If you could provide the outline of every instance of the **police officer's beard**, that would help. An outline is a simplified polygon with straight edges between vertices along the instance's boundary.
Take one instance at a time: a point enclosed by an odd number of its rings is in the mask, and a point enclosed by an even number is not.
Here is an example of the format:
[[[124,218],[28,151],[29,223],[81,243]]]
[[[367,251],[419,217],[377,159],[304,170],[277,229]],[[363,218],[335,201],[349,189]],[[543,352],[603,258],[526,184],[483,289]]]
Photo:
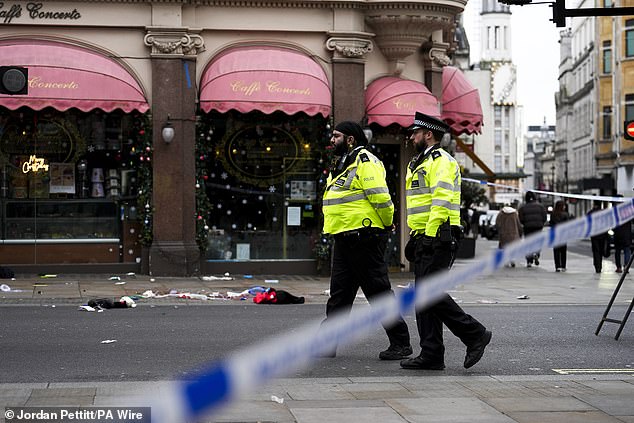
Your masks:
[[[333,149],[334,155],[341,157],[348,152],[348,148],[347,144],[342,142],[342,143],[334,145],[334,151]]]
[[[420,142],[418,143],[414,143],[415,148],[418,153],[421,153],[425,151],[426,147],[427,147],[425,142]]]

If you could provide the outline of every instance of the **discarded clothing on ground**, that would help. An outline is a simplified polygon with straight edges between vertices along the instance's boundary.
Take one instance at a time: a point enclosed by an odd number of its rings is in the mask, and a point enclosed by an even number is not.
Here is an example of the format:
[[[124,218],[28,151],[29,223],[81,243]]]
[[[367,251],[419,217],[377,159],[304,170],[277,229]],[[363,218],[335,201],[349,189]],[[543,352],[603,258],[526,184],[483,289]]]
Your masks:
[[[282,290],[277,290],[273,288],[269,288],[263,292],[257,293],[253,299],[254,302],[258,304],[302,304],[306,301],[304,297],[298,297],[286,291]]]
[[[88,305],[89,307],[105,309],[122,308],[133,308],[137,306],[133,299],[128,296],[122,296],[118,301],[114,301],[110,299],[104,298],[89,300]]]
[[[15,275],[14,271],[10,268],[2,266],[0,266],[0,279],[11,279],[15,277]]]

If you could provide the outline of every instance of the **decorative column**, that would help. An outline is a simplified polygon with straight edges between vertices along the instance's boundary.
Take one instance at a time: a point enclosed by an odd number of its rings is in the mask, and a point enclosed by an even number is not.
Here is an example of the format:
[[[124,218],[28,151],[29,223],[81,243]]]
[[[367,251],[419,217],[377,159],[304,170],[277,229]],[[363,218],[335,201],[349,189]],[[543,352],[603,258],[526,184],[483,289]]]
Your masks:
[[[196,54],[204,48],[204,41],[195,31],[185,28],[148,27],[144,42],[151,49],[153,141],[154,148],[153,161],[153,242],[149,250],[149,271],[151,275],[168,276],[186,276],[198,273],[200,266],[200,254],[196,242],[195,158],[196,70]],[[169,119],[174,129],[174,138],[168,143],[162,138],[162,128]]]
[[[333,100],[333,115],[335,123],[345,120],[361,122],[365,114],[365,77],[364,73],[365,55],[373,50],[373,45],[370,39],[374,34],[362,32],[342,32],[334,31],[329,33],[330,37],[326,42],[326,48],[333,52],[333,74],[332,78]]]
[[[440,100],[442,93],[442,68],[451,64],[451,60],[447,54],[447,50],[451,47],[446,43],[433,41],[423,46],[423,58],[425,70],[425,84],[435,97],[436,96]]]

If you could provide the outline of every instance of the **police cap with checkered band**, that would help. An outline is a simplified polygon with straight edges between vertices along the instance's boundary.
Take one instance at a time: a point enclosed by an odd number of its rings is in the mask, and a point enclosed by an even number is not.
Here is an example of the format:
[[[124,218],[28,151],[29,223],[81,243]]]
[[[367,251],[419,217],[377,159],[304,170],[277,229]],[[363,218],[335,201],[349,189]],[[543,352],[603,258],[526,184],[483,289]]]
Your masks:
[[[426,129],[443,133],[450,132],[450,127],[439,119],[429,115],[420,112],[415,113],[414,123],[407,130],[412,131],[419,129]]]

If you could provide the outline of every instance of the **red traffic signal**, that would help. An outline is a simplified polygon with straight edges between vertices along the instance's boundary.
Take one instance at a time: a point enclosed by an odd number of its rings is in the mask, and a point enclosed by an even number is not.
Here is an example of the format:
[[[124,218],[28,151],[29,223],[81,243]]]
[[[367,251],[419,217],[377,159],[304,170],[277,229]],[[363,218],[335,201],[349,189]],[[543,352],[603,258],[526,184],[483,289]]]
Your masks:
[[[624,124],[624,138],[627,140],[634,141],[634,120],[632,121],[625,121]]]

